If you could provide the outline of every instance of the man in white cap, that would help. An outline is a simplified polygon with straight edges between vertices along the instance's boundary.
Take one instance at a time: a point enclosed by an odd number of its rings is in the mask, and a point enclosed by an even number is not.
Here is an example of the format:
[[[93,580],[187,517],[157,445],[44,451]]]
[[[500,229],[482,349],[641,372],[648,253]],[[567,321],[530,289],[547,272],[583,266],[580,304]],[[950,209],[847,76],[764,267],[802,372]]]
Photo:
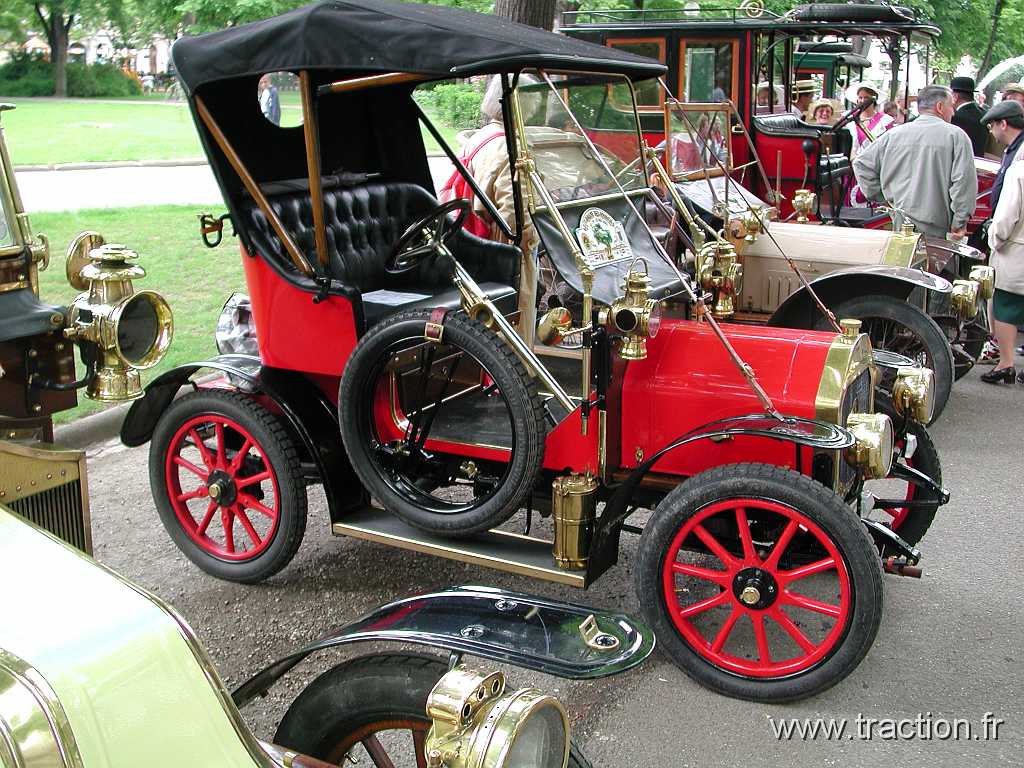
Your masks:
[[[952,92],[945,86],[931,85],[920,90],[917,99],[919,117],[895,130],[889,131],[864,148],[854,161],[854,170],[860,190],[869,200],[889,203],[903,210],[918,230],[932,236],[943,237],[949,234],[958,238],[965,234],[967,221],[974,212],[977,201],[977,179],[971,142],[966,133],[950,124],[954,110]]]

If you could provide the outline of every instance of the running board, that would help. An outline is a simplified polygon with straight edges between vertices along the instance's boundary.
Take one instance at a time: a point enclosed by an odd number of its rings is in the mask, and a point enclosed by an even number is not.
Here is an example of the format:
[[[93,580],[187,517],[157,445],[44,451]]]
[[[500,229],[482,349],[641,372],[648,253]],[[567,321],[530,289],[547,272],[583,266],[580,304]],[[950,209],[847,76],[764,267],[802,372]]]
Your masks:
[[[332,532],[337,535],[361,539],[507,572],[580,588],[586,588],[586,570],[564,570],[557,567],[552,555],[551,541],[495,529],[467,539],[454,539],[428,533],[408,525],[392,514],[373,506],[346,514],[344,521],[332,524]]]

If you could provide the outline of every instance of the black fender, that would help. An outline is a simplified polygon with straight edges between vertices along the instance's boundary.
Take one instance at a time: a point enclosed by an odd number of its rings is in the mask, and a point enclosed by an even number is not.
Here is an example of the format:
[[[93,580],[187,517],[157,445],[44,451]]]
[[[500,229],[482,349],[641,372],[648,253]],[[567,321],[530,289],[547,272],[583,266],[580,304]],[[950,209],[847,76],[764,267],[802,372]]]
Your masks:
[[[633,512],[629,503],[643,479],[657,462],[668,453],[681,447],[702,440],[732,436],[750,436],[782,441],[819,450],[838,451],[853,445],[855,440],[850,430],[824,421],[788,416],[780,418],[767,414],[747,414],[710,422],[694,429],[674,440],[637,466],[616,489],[606,503],[604,509],[596,522],[586,582],[591,583],[617,562],[622,522]]]
[[[488,587],[462,586],[398,600],[382,606],[367,615],[272,663],[233,691],[232,698],[239,707],[266,693],[280,678],[313,653],[358,642],[390,642],[422,645],[479,657],[569,679],[593,679],[613,675],[638,665],[655,649],[654,631],[630,616]],[[584,633],[590,627],[595,634]]]
[[[851,267],[825,274],[810,282],[814,291],[827,307],[853,296],[888,295],[899,301],[906,301],[915,289],[922,288],[930,293],[949,294],[952,290],[952,284],[946,279],[918,269],[877,264]],[[784,300],[768,320],[769,327],[812,328],[817,318],[819,310],[806,288],[801,287]]]
[[[351,466],[341,440],[336,410],[321,390],[300,373],[264,366],[258,357],[234,354],[218,356],[204,361],[189,363],[164,372],[147,386],[143,397],[132,404],[121,428],[120,439],[126,446],[135,447],[148,442],[159,419],[183,386],[194,383],[190,380],[195,373],[208,369],[219,371],[245,383],[243,392],[261,393],[275,403],[313,461],[327,498],[331,522],[338,522],[347,512],[365,507],[369,499]]]

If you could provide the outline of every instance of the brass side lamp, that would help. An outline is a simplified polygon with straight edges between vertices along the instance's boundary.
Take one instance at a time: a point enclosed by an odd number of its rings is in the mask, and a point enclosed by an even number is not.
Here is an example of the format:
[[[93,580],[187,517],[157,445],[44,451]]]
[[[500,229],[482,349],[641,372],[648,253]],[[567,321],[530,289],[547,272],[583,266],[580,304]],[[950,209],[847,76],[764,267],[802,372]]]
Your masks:
[[[649,298],[650,278],[645,265],[643,272],[631,267],[623,283],[624,295],[618,298],[608,307],[600,309],[598,317],[600,324],[624,336],[624,341],[619,353],[621,358],[627,360],[641,360],[647,358],[647,339],[655,337],[660,329],[661,319],[661,310],[658,301]]]
[[[83,358],[94,356],[95,373],[87,383],[85,395],[91,399],[110,402],[139,398],[143,393],[139,371],[155,366],[165,355],[173,336],[173,320],[170,307],[162,296],[152,291],[134,291],[133,282],[145,276],[145,270],[137,264],[138,254],[123,245],[106,243],[96,233],[84,233],[72,243],[67,260],[67,277],[72,286],[85,291],[77,296],[69,307],[68,327],[64,331],[66,337],[83,346]]]
[[[711,241],[700,249],[697,279],[702,288],[713,293],[715,298],[711,313],[717,319],[727,319],[735,313],[735,297],[741,288],[742,276],[742,266],[738,263],[735,247],[730,243],[723,241]]]
[[[796,222],[802,224],[810,224],[809,214],[814,210],[817,198],[816,194],[811,189],[797,189],[794,193],[792,201],[793,208],[797,213]]]

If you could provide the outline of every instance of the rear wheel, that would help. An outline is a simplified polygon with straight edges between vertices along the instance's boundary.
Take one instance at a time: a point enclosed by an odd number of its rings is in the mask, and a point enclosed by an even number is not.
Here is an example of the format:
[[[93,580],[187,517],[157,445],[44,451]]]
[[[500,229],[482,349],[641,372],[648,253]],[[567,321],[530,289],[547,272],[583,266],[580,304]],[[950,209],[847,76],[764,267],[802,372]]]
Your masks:
[[[879,557],[859,520],[835,494],[800,473],[768,465],[742,464],[716,468],[692,477],[663,498],[641,538],[635,584],[647,621],[654,627],[659,641],[680,667],[695,680],[723,694],[744,699],[771,702],[792,701],[817,694],[840,681],[860,663],[874,640],[881,619],[882,585]]]
[[[287,710],[274,738],[276,744],[340,766],[349,764],[346,759],[361,765],[360,757],[368,757],[370,765],[400,768],[428,765],[423,745],[432,721],[426,716],[426,704],[430,691],[447,669],[447,665],[436,658],[418,655],[377,655],[359,658],[339,665],[324,673],[303,690]],[[572,768],[592,768],[590,763],[573,744],[568,765]]]
[[[290,562],[302,541],[306,524],[307,498],[296,447],[279,420],[247,395],[216,390],[199,390],[174,401],[160,418],[154,430],[149,457],[150,483],[160,518],[175,544],[199,567],[220,579],[255,584],[278,572]]]
[[[986,341],[990,334],[987,321],[987,308],[983,306],[971,322],[961,325],[956,318],[945,316],[937,319],[937,322],[949,341],[954,359],[954,378],[958,381],[972,369],[980,357]]]
[[[542,467],[545,434],[543,405],[536,382],[509,348],[493,331],[461,314],[451,315],[445,322],[440,341],[427,341],[425,333],[430,311],[402,313],[372,328],[362,339],[347,364],[339,392],[339,415],[343,440],[353,467],[369,491],[384,507],[412,525],[445,536],[466,536],[497,526],[515,513],[534,485]]]
[[[920,308],[889,296],[873,295],[851,298],[833,305],[831,309],[837,318],[854,318],[862,321],[861,332],[868,334],[875,349],[883,349],[911,358],[918,365],[931,368],[935,378],[935,405],[932,422],[938,418],[947,403],[954,378],[954,360],[948,339],[936,322]],[[891,413],[892,408],[890,396],[896,371],[882,368],[879,383],[879,407]],[[824,317],[816,320],[816,328],[827,331],[832,327]]]

